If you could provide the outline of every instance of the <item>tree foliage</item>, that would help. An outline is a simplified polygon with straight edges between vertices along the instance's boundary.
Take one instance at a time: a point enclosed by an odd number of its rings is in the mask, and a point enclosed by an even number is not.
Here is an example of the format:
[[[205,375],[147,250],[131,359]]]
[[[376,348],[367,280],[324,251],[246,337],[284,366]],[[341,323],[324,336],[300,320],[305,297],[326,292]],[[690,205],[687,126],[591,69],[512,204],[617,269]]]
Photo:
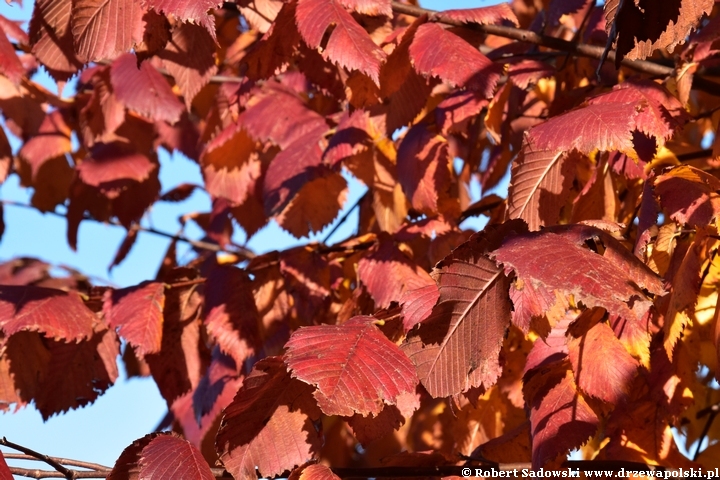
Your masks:
[[[205,230],[191,261],[179,265],[173,239],[155,277],[123,290],[94,284],[78,273],[57,277],[45,262],[17,258],[0,265],[0,408],[34,405],[45,418],[91,403],[118,379],[118,354],[131,374],[152,376],[166,402],[174,434],[152,434],[136,441],[119,458],[109,478],[213,478],[216,463],[236,477],[332,478],[343,467],[443,467],[471,463],[531,462],[533,467],[557,468],[573,448],[592,461],[624,460],[671,467],[717,467],[720,427],[717,422],[720,322],[718,313],[720,185],[720,85],[711,78],[719,74],[720,11],[712,0],[645,1],[523,0],[482,8],[436,12],[386,0],[143,0],[36,0],[28,31],[0,16],[0,104],[5,128],[0,131],[0,177],[15,175],[32,191],[32,208],[67,218],[67,242],[74,249],[83,221],[113,222],[128,230],[112,264],[120,264],[136,243],[145,212],[157,202],[182,202],[200,188],[212,198],[212,211],[186,216]],[[250,237],[271,220],[299,239],[325,229],[348,207],[359,210],[356,234],[332,245],[319,243],[258,255],[232,243],[236,228]],[[203,182],[160,192],[158,149],[181,153],[199,164]],[[57,96],[32,80],[36,70],[45,69],[61,88],[74,76],[80,81],[70,97]],[[685,448],[708,438],[708,447],[690,459],[681,454],[672,432],[679,431]],[[367,189],[356,206],[346,205],[349,175]],[[486,216],[488,224],[480,233],[461,228],[471,216]],[[506,199],[489,192],[510,174]],[[478,182],[482,197],[472,203],[468,188]],[[7,134],[22,141],[18,151],[11,150]],[[10,473],[0,460],[0,478]]]

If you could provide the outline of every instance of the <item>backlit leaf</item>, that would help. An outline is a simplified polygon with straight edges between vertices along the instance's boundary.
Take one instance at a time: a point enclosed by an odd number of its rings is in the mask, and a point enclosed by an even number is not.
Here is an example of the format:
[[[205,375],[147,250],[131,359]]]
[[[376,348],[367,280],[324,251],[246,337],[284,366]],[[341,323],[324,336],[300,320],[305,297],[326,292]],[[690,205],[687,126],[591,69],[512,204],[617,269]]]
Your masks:
[[[459,9],[447,10],[437,13],[436,16],[445,19],[467,23],[474,23],[482,25],[487,24],[499,24],[504,20],[509,22],[518,27],[518,20],[508,3],[499,3],[501,4],[485,7],[466,9]]]
[[[300,0],[297,5],[296,18],[298,29],[303,39],[310,47],[314,49],[319,47],[328,28],[334,24],[334,28],[322,53],[325,58],[349,70],[358,70],[372,79],[375,83],[379,85],[379,70],[386,57],[385,53],[377,46],[373,42],[368,34],[336,0]]]
[[[385,405],[397,405],[401,412],[409,416],[416,407],[413,400],[417,379],[413,366],[396,345],[388,340],[373,323],[374,317],[355,317],[340,326],[324,325],[301,328],[292,335],[286,346],[285,360],[293,377],[317,387],[314,395],[325,414],[351,416],[357,413],[365,416],[369,414],[378,415]]]
[[[578,447],[596,433],[599,423],[599,419],[582,396],[577,390],[571,373],[568,371],[551,379],[538,379],[549,383],[549,390],[544,394],[538,394],[533,398],[529,399],[532,443],[532,458],[533,468],[538,469],[558,456]]]
[[[340,480],[340,477],[336,476],[327,466],[320,464],[312,464],[307,466],[298,468],[299,469],[294,470],[288,478],[288,480]]]
[[[432,312],[432,310],[439,298],[439,291],[437,286],[434,282],[432,284],[419,288],[406,291],[401,298],[400,303],[402,304],[403,324],[405,331],[408,332],[418,324],[426,320]]]
[[[0,287],[0,327],[5,336],[10,336],[20,331],[33,331],[40,332],[51,338],[67,341],[77,341],[89,338],[93,332],[93,326],[96,321],[95,315],[85,306],[77,292],[67,292],[60,290],[31,286],[15,286],[5,285]]]
[[[315,457],[323,441],[313,423],[319,419],[321,414],[312,395],[312,387],[291,377],[280,357],[270,357],[257,363],[230,405],[225,410],[216,441],[216,448],[225,467],[235,478],[257,479],[256,466],[261,476],[268,477],[278,475]]]
[[[634,323],[639,323],[650,307],[651,302],[641,289],[627,273],[630,269],[612,257],[608,258],[576,244],[564,235],[544,231],[519,235],[505,239],[501,247],[491,254],[498,261],[503,263],[507,271],[513,270],[523,284],[558,292],[566,296],[573,295],[576,302],[581,302],[587,307],[603,307],[612,315],[621,316]],[[635,262],[640,263],[636,258],[631,256]],[[627,266],[633,265],[628,259]]]
[[[217,0],[145,0],[144,2],[147,7],[161,13],[174,17],[182,22],[187,22],[200,25],[206,29],[214,40],[216,37],[214,21],[214,17],[208,13],[209,10],[218,7],[221,3]]]
[[[138,353],[142,356],[160,351],[161,346],[163,323],[163,311],[165,299],[163,283],[148,282],[134,287],[116,290],[108,290],[105,295],[103,308],[106,318],[112,328],[119,328],[119,334],[137,349]]]
[[[72,31],[74,39],[75,50],[79,59],[84,63],[107,59],[113,59],[131,49],[134,45],[142,40],[142,16],[144,12],[139,2],[132,0],[80,0],[73,2],[72,17]]]
[[[377,308],[388,308],[391,302],[400,300],[404,293],[428,286],[435,286],[435,283],[427,273],[409,259],[388,239],[380,243],[377,248],[358,262],[357,273],[360,280],[364,284],[375,301]]]
[[[661,206],[668,213],[671,218],[679,223],[695,226],[705,225],[718,216],[720,209],[720,197],[717,192],[720,188],[720,181],[714,176],[688,165],[674,167],[668,172],[659,176],[655,180],[654,191],[658,198]]]
[[[170,435],[161,435],[152,439],[142,450],[139,463],[140,474],[138,479],[147,480],[166,478],[172,478],[180,480],[211,480],[215,478],[209,466],[203,457],[201,452],[186,440]]]
[[[124,54],[116,59],[113,63],[110,70],[110,78],[117,98],[131,110],[139,114],[154,120],[164,120],[171,124],[178,121],[183,110],[183,106],[173,93],[170,86],[163,76],[147,61],[142,63],[138,69],[136,56],[132,54]]]
[[[446,30],[436,23],[428,23],[419,26],[409,50],[413,65],[416,71],[422,75],[438,77],[453,86],[466,87],[477,92],[487,98],[491,98],[502,71],[502,67],[495,64],[476,49],[456,35]]]
[[[29,28],[29,35],[32,51],[55,79],[63,81],[68,79],[82,67],[82,63],[75,55],[73,45],[73,38],[70,23],[72,4],[71,0],[37,0],[35,4]]]
[[[348,190],[345,178],[340,174],[323,170],[318,176],[303,186],[297,194],[276,218],[281,226],[297,238],[307,236],[311,233],[319,232],[336,218],[345,202]]]
[[[200,157],[200,161],[205,179],[205,186],[209,193],[217,197],[226,198],[234,204],[242,204],[254,190],[256,180],[260,175],[260,162],[255,153],[256,143],[239,124],[231,124],[207,144]]]
[[[583,392],[607,402],[615,404],[627,397],[631,387],[631,382],[637,371],[639,363],[630,355],[617,338],[610,327],[603,323],[599,323],[594,326],[584,335],[569,342],[569,357],[572,364],[576,382]],[[591,352],[602,352],[601,356]]]

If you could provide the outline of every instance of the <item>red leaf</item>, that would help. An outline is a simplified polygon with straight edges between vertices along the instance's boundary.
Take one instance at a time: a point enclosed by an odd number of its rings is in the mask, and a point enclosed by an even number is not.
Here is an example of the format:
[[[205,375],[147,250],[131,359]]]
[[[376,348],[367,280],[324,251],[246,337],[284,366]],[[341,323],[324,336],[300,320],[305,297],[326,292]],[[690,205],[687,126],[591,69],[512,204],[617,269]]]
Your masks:
[[[532,444],[532,458],[533,468],[537,469],[562,454],[566,454],[570,450],[579,446],[596,433],[599,423],[597,416],[584,399],[577,391],[570,372],[566,372],[564,376],[552,379],[553,385],[545,395],[539,394],[527,402],[531,406],[530,413]]]
[[[273,22],[277,17],[284,4],[281,0],[242,0],[238,2],[238,7],[243,16],[252,28],[264,34],[269,30]]]
[[[385,53],[374,43],[368,34],[341,5],[334,0],[299,0],[296,12],[296,18],[298,29],[302,37],[309,47],[315,49],[319,47],[328,28],[334,26],[323,52],[323,57],[349,70],[358,70],[368,76],[379,86],[379,75],[380,67],[386,57]]]
[[[313,423],[319,419],[321,414],[311,394],[311,387],[291,377],[280,357],[269,357],[257,363],[230,405],[225,410],[221,426],[216,438],[216,447],[226,469],[236,478],[257,479],[256,466],[262,477],[276,476],[315,457],[322,444],[322,440]]]
[[[187,22],[200,25],[207,29],[214,41],[216,38],[214,17],[208,13],[209,10],[216,8],[222,3],[217,0],[147,0],[145,3],[147,7],[161,13],[172,16],[183,22]]]
[[[125,237],[118,248],[116,252],[115,256],[112,261],[108,268],[109,272],[114,267],[118,265],[123,262],[136,242],[138,237],[139,227],[138,225],[135,225],[128,229]]]
[[[365,446],[385,436],[398,429],[405,423],[405,419],[395,406],[385,406],[380,413],[375,416],[370,415],[366,417],[356,414],[348,420],[348,424],[352,429],[354,435],[363,446]]]
[[[59,110],[55,110],[44,117],[37,134],[25,142],[17,154],[30,165],[33,179],[36,178],[41,167],[49,160],[72,151],[70,136],[72,131],[63,117],[63,112]]]
[[[635,266],[628,261],[626,266],[616,259],[607,258],[586,248],[579,246],[564,235],[547,232],[538,232],[514,236],[506,239],[501,247],[491,254],[496,260],[504,264],[506,271],[513,270],[524,285],[532,285],[536,288],[541,287],[549,292],[556,290],[565,296],[573,295],[576,302],[580,302],[587,307],[603,307],[612,315],[619,315],[633,322],[639,322],[652,304],[642,290],[627,273]],[[640,261],[630,255],[634,263]]]
[[[25,74],[25,69],[13,46],[8,39],[2,25],[0,25],[0,71],[14,83],[18,85]]]
[[[639,364],[622,345],[608,325],[604,323],[598,323],[589,330],[583,337],[574,339],[569,344],[569,357],[573,367],[574,376],[579,387],[587,394],[613,404],[617,404],[626,397],[630,390],[631,382],[635,375]],[[602,352],[601,356],[593,352]]]
[[[501,4],[486,7],[467,9],[456,9],[437,12],[434,17],[466,23],[474,23],[482,25],[487,24],[500,24],[503,20],[508,21],[517,27],[519,24],[516,16],[508,3],[499,3]]]
[[[322,165],[322,151],[320,143],[327,128],[321,126],[289,145],[272,160],[265,176],[263,194],[266,214],[270,216],[275,214],[282,210],[309,181],[317,177],[322,169],[318,168]]]
[[[255,184],[261,173],[261,164],[256,152],[257,144],[239,124],[231,124],[207,144],[200,157],[200,161],[205,179],[205,187],[211,195],[224,198],[237,205],[242,204],[255,189]]]
[[[201,326],[199,318],[202,307],[202,296],[198,293],[196,284],[191,286],[169,288],[165,294],[165,302],[163,313],[161,350],[157,353],[148,355],[145,359],[148,363],[152,375],[163,397],[169,406],[179,397],[197,387],[209,361],[209,352],[200,331]],[[195,279],[198,274],[192,269],[176,269],[170,271],[167,277],[162,279],[167,282],[175,282]]]
[[[512,82],[523,90],[527,89],[529,85],[537,83],[539,79],[551,77],[555,74],[555,68],[547,63],[535,60],[525,59],[518,62],[511,63],[508,69],[508,75]]]
[[[0,480],[13,480],[13,476],[6,462],[2,453],[1,451],[0,454]]]
[[[119,343],[115,332],[98,326],[104,330],[96,331],[90,339],[79,343],[54,341],[34,332],[18,332],[8,339],[4,353],[10,361],[10,369],[14,385],[13,389],[19,393],[21,401],[25,403],[33,400],[37,409],[45,420],[55,414],[87,405],[93,402],[117,379],[118,373],[116,360],[119,353]]]
[[[357,271],[358,278],[365,286],[375,301],[376,308],[388,308],[392,302],[397,301],[407,292],[429,286],[435,287],[435,283],[425,271],[405,256],[394,244],[390,239],[383,239],[370,253],[358,262]]]
[[[240,62],[247,62],[248,67],[247,76],[252,79],[263,79],[268,78],[276,73],[285,69],[292,59],[297,46],[300,42],[300,36],[295,21],[295,13],[296,3],[283,3],[274,21],[263,36]]]
[[[77,292],[66,292],[54,289],[30,286],[14,286],[2,285],[0,289],[0,326],[5,336],[10,336],[20,331],[35,331],[40,332],[50,338],[66,341],[77,341],[90,338],[93,333],[93,326],[97,320],[92,312],[84,305]]]
[[[158,201],[173,202],[182,202],[188,199],[194,193],[196,189],[203,189],[198,185],[186,183],[182,183],[161,195]]]
[[[387,17],[393,17],[392,13],[391,0],[339,0],[343,6],[355,12],[365,15],[376,16],[383,15]]]
[[[414,208],[420,211],[431,213],[437,212],[439,201],[447,195],[450,184],[450,175],[448,169],[449,158],[447,141],[442,137],[434,134],[428,130],[424,124],[419,124],[411,128],[398,148],[397,161],[398,177],[405,193]]]
[[[72,31],[74,39],[75,50],[80,61],[85,63],[114,58],[128,51],[137,43],[141,42],[143,37],[143,29],[142,18],[144,11],[139,2],[132,0],[78,0],[73,2],[72,17]]]
[[[246,359],[255,353],[259,339],[259,318],[252,291],[252,284],[244,271],[232,266],[219,266],[212,269],[207,278],[205,286],[205,322],[209,335],[213,337],[223,352],[231,356],[235,361],[237,365],[243,365]]]
[[[467,391],[473,387],[489,387],[495,384],[500,374],[499,354],[505,334],[510,324],[511,306],[507,293],[510,283],[499,267],[486,254],[500,243],[503,232],[516,228],[518,224],[509,224],[498,230],[494,228],[475,235],[467,242],[458,247],[435,268],[433,275],[438,284],[440,295],[430,317],[408,335],[403,350],[416,366],[420,380],[433,397],[445,397]]]
[[[357,413],[366,416],[370,414],[377,415],[383,410],[383,404],[396,405],[405,416],[410,416],[417,407],[414,398],[417,378],[412,364],[394,343],[390,342],[374,324],[375,318],[359,316],[351,319],[342,325],[324,325],[302,328],[293,333],[286,345],[285,359],[293,377],[317,387],[314,395],[324,414],[350,416]]]
[[[480,113],[488,104],[487,100],[476,93],[471,91],[460,91],[450,95],[437,106],[435,110],[435,118],[440,131],[446,134],[450,131],[461,130],[458,126],[469,119],[474,117]]]
[[[134,54],[124,54],[116,59],[113,63],[110,70],[110,78],[116,97],[130,109],[145,117],[155,120],[164,120],[171,124],[178,121],[183,111],[184,107],[173,93],[171,87],[165,79],[152,65],[149,61],[143,62],[138,70],[137,59]]]
[[[546,338],[540,338],[535,341],[532,348],[527,357],[523,373],[524,377],[528,378],[536,372],[531,371],[555,364],[567,358],[568,352],[568,339],[566,333],[569,325],[576,320],[576,315],[570,313],[560,320],[555,324]]]
[[[328,126],[323,117],[306,106],[296,94],[284,87],[277,84],[267,84],[265,95],[260,97],[259,101],[246,109],[238,118],[238,123],[242,125],[252,137],[258,140],[268,140],[284,149],[297,140],[321,129],[328,130]]]
[[[637,115],[633,116],[633,128],[649,136],[655,138],[658,145],[662,145],[672,136],[674,132],[692,119],[679,101],[662,86],[652,81],[627,81],[614,87],[612,91],[588,100],[590,105],[606,103],[617,103],[621,104],[634,102],[646,106]]]
[[[70,29],[70,21],[72,5],[71,0],[36,0],[29,28],[29,35],[32,52],[45,67],[54,79],[62,81],[69,79],[83,66],[81,61],[75,56],[72,33]]]
[[[204,28],[192,24],[184,23],[175,26],[172,32],[172,36],[164,51],[159,54],[164,66],[173,77],[184,98],[187,109],[190,110],[191,102],[198,92],[208,83],[210,79],[218,71],[215,62],[215,45],[212,38]]]
[[[440,293],[437,286],[433,281],[433,284],[411,290],[406,290],[400,300],[402,306],[403,324],[406,333],[413,329],[416,325],[424,321],[430,317],[433,308],[439,299]]]
[[[111,143],[97,143],[90,150],[89,155],[77,167],[81,179],[87,184],[92,186],[113,188],[112,183],[121,180],[130,180],[141,182],[147,180],[152,172],[157,168],[157,164],[153,162],[145,155],[138,152],[129,144],[118,142]]]
[[[144,282],[136,286],[117,290],[109,290],[105,293],[103,311],[111,327],[119,329],[119,334],[135,347],[137,352],[142,356],[158,352],[161,347],[163,323],[163,313],[165,298],[164,293],[165,287],[162,283],[154,282]]]
[[[669,215],[674,220],[681,224],[688,224],[692,226],[705,226],[720,214],[720,199],[716,193],[720,188],[720,181],[714,176],[693,167],[685,165],[673,167],[670,171],[655,179],[654,191],[658,198],[661,206]]]
[[[336,476],[329,467],[321,464],[312,464],[307,466],[298,468],[299,469],[294,470],[288,478],[288,480],[340,480],[340,477]]]
[[[171,478],[181,480],[214,480],[215,477],[200,451],[186,440],[170,435],[159,435],[151,440],[142,450],[139,463],[140,471],[140,479],[153,480],[151,479]]]
[[[475,48],[456,35],[446,30],[436,23],[427,23],[419,26],[409,50],[412,61],[416,71],[422,75],[438,77],[453,86],[466,87],[479,93],[486,98],[492,98],[497,83],[503,70],[501,66],[495,64]]]
[[[311,233],[319,232],[336,218],[346,199],[348,190],[345,178],[338,173],[328,171],[323,169],[315,178],[304,185],[297,194],[276,218],[278,224],[297,238],[307,236]]]

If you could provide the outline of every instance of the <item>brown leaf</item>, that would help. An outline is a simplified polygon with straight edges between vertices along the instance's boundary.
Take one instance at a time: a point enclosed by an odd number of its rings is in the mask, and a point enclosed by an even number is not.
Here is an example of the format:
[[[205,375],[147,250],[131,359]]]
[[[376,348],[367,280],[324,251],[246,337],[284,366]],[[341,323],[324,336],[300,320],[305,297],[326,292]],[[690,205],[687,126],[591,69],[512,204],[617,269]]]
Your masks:
[[[496,382],[500,374],[499,354],[503,339],[510,324],[511,307],[508,295],[509,281],[502,271],[486,254],[499,245],[504,232],[519,227],[515,224],[510,224],[500,230],[492,229],[476,234],[467,242],[457,248],[434,269],[433,276],[438,284],[440,296],[429,318],[409,334],[402,348],[416,366],[420,380],[433,397],[444,397],[464,392],[473,387],[490,387]]]

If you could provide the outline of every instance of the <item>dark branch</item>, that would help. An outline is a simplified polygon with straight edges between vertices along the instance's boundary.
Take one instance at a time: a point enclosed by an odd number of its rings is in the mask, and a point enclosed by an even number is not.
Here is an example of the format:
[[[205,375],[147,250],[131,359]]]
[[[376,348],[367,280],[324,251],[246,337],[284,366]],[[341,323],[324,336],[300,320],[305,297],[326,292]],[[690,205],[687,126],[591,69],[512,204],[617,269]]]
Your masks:
[[[179,234],[173,234],[155,229],[155,228],[137,225],[138,230],[167,238],[172,239],[186,243],[197,249],[218,252],[223,252],[235,254],[243,257],[248,260],[255,257],[255,253],[245,247],[237,246],[232,249],[225,248],[213,243],[191,239]],[[6,200],[0,201],[4,205],[37,210],[32,205]],[[86,215],[83,219],[101,223],[107,223],[114,226],[125,227],[116,220],[112,219],[106,222],[103,222]],[[66,219],[66,215],[60,212],[52,211],[48,211],[49,214]]]
[[[34,458],[47,464],[52,467],[65,478],[72,480],[78,478],[75,474],[80,473],[67,468],[61,464],[54,458],[37,452],[28,448],[9,441],[4,437],[0,440],[0,445],[2,445],[24,453]]]

